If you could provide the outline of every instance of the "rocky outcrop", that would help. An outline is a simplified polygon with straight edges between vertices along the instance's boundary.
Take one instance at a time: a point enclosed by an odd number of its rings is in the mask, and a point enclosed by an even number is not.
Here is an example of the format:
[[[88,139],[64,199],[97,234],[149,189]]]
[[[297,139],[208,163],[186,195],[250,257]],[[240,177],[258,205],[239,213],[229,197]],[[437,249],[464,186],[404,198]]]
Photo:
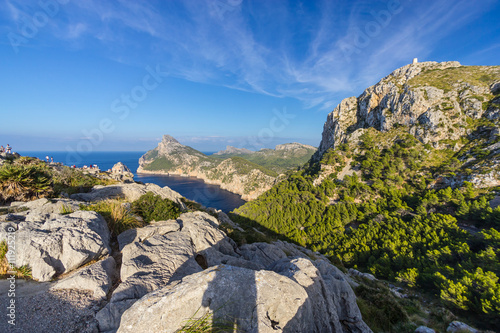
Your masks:
[[[314,327],[313,305],[306,292],[299,284],[272,271],[255,271],[244,268],[221,265],[210,268],[202,272],[184,278],[182,282],[171,287],[167,287],[149,295],[135,304],[124,314],[121,326],[118,332],[175,332],[186,324],[186,320],[192,317],[199,308],[197,316],[202,316],[209,312],[213,312],[213,320],[229,327],[234,326],[243,332],[266,332],[287,331],[287,326],[298,332],[312,332],[311,328]]]
[[[428,327],[424,326],[420,326],[413,332],[416,333],[435,333],[435,330],[432,329]]]
[[[65,212],[73,212],[79,209],[79,202],[73,200],[61,198],[53,199],[43,198],[28,202],[12,202],[10,206],[13,207],[20,211],[27,211],[20,215],[42,216],[47,217],[51,214],[59,214]]]
[[[494,146],[497,141],[500,124],[500,105],[499,88],[500,66],[462,66],[457,62],[426,62],[411,64],[395,70],[376,84],[368,88],[358,97],[350,97],[343,100],[328,116],[324,125],[321,144],[313,159],[318,162],[328,149],[337,147],[341,144],[348,143],[351,149],[356,149],[362,135],[369,130],[397,133],[393,139],[404,133],[410,133],[423,144],[428,144],[437,149],[449,149],[460,153],[463,173],[441,182],[435,186],[459,186],[466,180],[480,188],[500,185],[500,148]],[[487,159],[479,157],[477,148],[490,152]],[[375,142],[381,148],[389,143]],[[329,174],[322,171],[323,177]]]
[[[118,162],[112,167],[110,177],[111,175],[111,178],[116,180],[122,182],[130,183],[133,182],[134,175],[133,174],[128,167],[121,162]]]
[[[12,161],[20,157],[20,155],[19,154],[14,152],[15,153],[0,153],[0,165],[1,165],[6,161]]]
[[[92,291],[95,299],[105,299],[108,293],[111,289],[115,274],[116,263],[113,257],[109,257],[107,258],[85,267],[78,270],[71,275],[57,282],[50,288],[54,290],[61,289],[75,289]]]
[[[28,266],[35,281],[53,281],[42,287],[49,293],[87,295],[94,303],[86,308],[85,313],[94,313],[101,332],[128,331],[155,332],[159,331],[176,332],[191,318],[208,314],[218,323],[236,325],[240,331],[327,332],[371,332],[362,320],[355,297],[346,277],[322,255],[290,243],[283,242],[246,244],[239,247],[218,227],[220,223],[238,226],[222,213],[212,212],[217,218],[205,212],[185,212],[176,220],[158,221],[141,228],[127,230],[119,235],[112,254],[109,239],[110,235],[105,220],[95,212],[79,210],[79,202],[69,199],[41,199],[27,203],[14,203],[13,213],[0,216],[0,242],[15,233],[16,247],[6,255],[18,266]],[[96,187],[90,193],[80,194],[74,198],[91,201],[115,198],[120,195],[132,201],[147,190],[177,199],[167,188],[135,184],[122,184],[105,187]],[[92,324],[94,317],[79,321]],[[57,301],[51,300],[51,306],[61,306]]]
[[[13,261],[16,267],[26,266],[30,267],[33,278],[39,281],[49,281],[56,276],[73,270],[91,261],[110,253],[109,238],[109,232],[106,222],[99,214],[89,211],[78,211],[68,215],[54,214],[40,214],[33,212],[22,214],[10,214],[6,216],[0,226],[0,241],[7,241],[9,236],[15,233],[15,249],[11,249],[14,257]]]
[[[196,212],[183,214],[176,220],[160,221],[143,228],[126,231],[118,237],[122,258],[120,277],[122,282],[113,293],[109,302],[97,315],[101,331],[112,331],[119,328],[120,332],[136,331],[153,332],[161,331],[174,332],[182,327],[188,319],[210,312],[213,317],[224,322],[229,320],[243,331],[267,331],[271,330],[325,332],[371,332],[362,320],[352,290],[343,274],[320,255],[294,245],[280,241],[272,244],[256,243],[239,247],[218,228],[219,221],[207,213]]]
[[[500,76],[500,68],[496,66],[468,67],[462,66],[457,62],[424,62],[404,66],[394,71],[375,85],[368,88],[358,97],[350,97],[343,100],[328,116],[323,131],[321,144],[314,158],[318,159],[330,148],[351,140],[351,135],[358,129],[371,127],[381,131],[387,131],[398,126],[408,126],[408,131],[424,143],[428,143],[439,148],[443,139],[456,140],[467,134],[467,119],[478,119],[486,115],[490,118],[496,117],[496,103],[488,103],[498,91],[498,83],[489,84],[485,78]]]
[[[71,199],[89,202],[98,201],[108,199],[124,199],[130,201],[135,201],[141,196],[149,192],[153,193],[160,196],[164,199],[169,199],[179,204],[185,210],[185,205],[181,200],[182,196],[168,187],[161,187],[155,184],[147,183],[149,184],[140,184],[134,183],[132,184],[120,184],[104,186],[100,185],[94,186],[90,192],[86,193],[79,193],[71,195]]]
[[[452,321],[447,328],[446,332],[453,333],[476,333],[479,331],[462,322],[458,321]]]

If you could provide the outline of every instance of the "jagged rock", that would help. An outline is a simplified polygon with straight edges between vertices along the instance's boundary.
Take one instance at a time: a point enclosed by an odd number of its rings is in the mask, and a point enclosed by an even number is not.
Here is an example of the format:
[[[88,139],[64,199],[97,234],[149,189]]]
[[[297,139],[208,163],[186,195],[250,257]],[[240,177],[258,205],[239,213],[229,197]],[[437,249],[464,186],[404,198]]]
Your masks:
[[[446,332],[455,333],[463,333],[467,332],[472,333],[478,333],[479,331],[462,322],[458,321],[454,321],[450,323],[446,331]]]
[[[205,292],[210,295],[210,301],[203,301],[204,311],[231,301],[233,296],[240,300],[238,306],[228,306],[227,315],[237,314],[237,318],[249,318],[255,305],[250,304],[246,294],[237,294],[251,292],[252,288],[260,290],[270,287],[275,288],[273,277],[268,279],[268,275],[279,276],[275,273],[263,270],[272,266],[279,260],[287,260],[287,256],[305,260],[301,267],[312,269],[308,263],[318,259],[314,264],[326,291],[322,295],[322,302],[326,302],[326,296],[335,312],[325,312],[332,318],[340,318],[332,328],[342,326],[349,327],[354,332],[369,332],[362,321],[355,303],[355,297],[343,274],[335,268],[321,255],[295,245],[279,241],[272,244],[258,243],[245,245],[240,248],[218,228],[219,221],[207,213],[183,213],[177,220],[155,222],[146,227],[127,231],[118,236],[119,246],[122,251],[121,283],[112,294],[110,302],[97,314],[100,331],[129,330],[132,324],[136,330],[162,330],[164,326],[141,327],[149,320],[154,320],[147,316],[161,315],[165,311],[170,314],[165,326],[174,331],[200,308]],[[287,329],[303,331],[302,327],[314,327],[312,322],[316,320],[313,309],[315,300],[308,298],[304,288],[282,275],[280,280],[285,279],[284,289],[274,295],[264,292],[255,296],[262,300],[258,313],[267,309],[265,304],[274,304],[274,297],[293,305],[294,296],[288,286],[291,285],[305,295],[306,303],[297,305],[289,315],[271,312],[255,322],[245,321],[242,327],[284,327],[289,322]],[[136,310],[143,312],[144,301],[154,299],[163,304],[170,304],[163,309],[153,310],[145,317],[135,315]],[[221,269],[236,273],[223,278],[208,279],[206,272],[219,272]],[[184,290],[195,297],[173,301],[168,297],[183,297],[176,290]],[[158,320],[158,325],[164,325],[163,320]],[[255,282],[255,276],[262,277]],[[251,281],[247,280],[250,276],[254,277]],[[224,313],[217,310],[217,315]]]
[[[59,281],[50,288],[53,289],[70,289],[89,290],[94,292],[94,297],[98,299],[105,299],[112,286],[112,283],[114,279],[116,263],[113,257],[109,257],[107,258],[88,266],[80,269],[70,276]]]
[[[428,327],[424,326],[420,326],[413,332],[416,333],[435,333],[435,330],[432,329]]]
[[[237,246],[224,233],[217,228],[218,220],[205,212],[183,213],[178,220],[160,221],[143,228],[129,230],[117,236],[122,254],[122,263],[120,275],[121,283],[113,293],[110,303],[100,312],[98,317],[100,329],[106,331],[118,328],[121,314],[135,301],[150,292],[165,286],[170,282],[182,279],[183,277],[200,271],[204,268],[220,263],[225,256],[236,259],[230,255],[237,256],[233,249]]]
[[[1,166],[4,162],[5,161],[12,161],[22,156],[15,152],[10,154],[4,153],[0,153],[0,164]]]
[[[111,178],[123,182],[129,182],[127,183],[133,182],[134,175],[133,174],[129,168],[121,162],[118,162],[112,167],[111,172]]]
[[[229,218],[227,214],[226,215],[223,211],[213,208],[209,208],[206,210],[210,213],[216,214],[217,215],[217,219],[221,222],[219,223],[224,223],[230,226],[231,228],[236,229],[243,232],[244,231],[238,224],[234,222]]]
[[[348,271],[351,276],[356,276],[361,277],[367,279],[371,281],[373,281],[377,280],[374,275],[373,275],[369,273],[364,273],[352,268],[351,267]]]
[[[492,120],[496,120],[500,118],[500,97],[496,97],[496,98],[492,100],[489,106],[485,112],[484,114],[487,119]]]
[[[6,240],[9,233],[9,227],[15,228],[16,232],[15,266],[19,267],[27,265],[31,268],[33,278],[40,281],[48,281],[56,275],[71,271],[93,260],[110,253],[109,238],[109,232],[106,222],[99,214],[89,211],[78,211],[68,215],[52,214],[48,217],[44,215],[29,214],[24,218],[3,223],[0,232],[0,240]]]
[[[263,243],[255,243],[251,244],[245,244],[240,247],[240,252],[243,258],[255,264],[264,269],[274,263],[274,262],[287,257],[286,253],[278,247],[271,244]]]
[[[312,303],[304,289],[299,285],[290,279],[271,271],[255,271],[243,268],[222,265],[213,267],[204,271],[184,278],[182,282],[172,287],[167,287],[142,299],[125,312],[118,332],[175,332],[185,324],[186,320],[194,316],[201,316],[209,311],[213,313],[214,320],[237,326],[239,330],[246,332],[273,332],[277,330],[286,330],[293,326],[293,331],[302,332],[309,331],[313,324]]]
[[[323,260],[312,261],[304,258],[284,258],[274,263],[270,269],[280,274],[290,278],[302,286],[306,291],[310,300],[312,301],[312,310],[314,318],[312,327],[311,325],[308,331],[321,332],[372,332],[363,321],[356,303],[356,298],[344,275],[335,267]],[[340,294],[344,296],[340,297],[335,296]]]
[[[66,199],[62,198],[52,199],[43,198],[28,202],[15,202],[10,205],[15,206],[20,208],[27,209],[25,215],[38,216],[48,216],[51,214],[60,214],[66,212],[73,212],[79,210],[80,203],[74,200]]]
[[[424,62],[405,66],[394,71],[375,85],[368,88],[358,97],[350,97],[343,100],[328,116],[324,126],[322,138],[318,151],[314,156],[317,161],[330,148],[351,140],[352,133],[357,129],[372,127],[379,131],[387,131],[399,125],[408,126],[409,132],[415,136],[424,143],[430,143],[437,146],[441,140],[446,139],[457,140],[462,136],[466,135],[467,117],[477,119],[484,115],[491,119],[495,119],[500,112],[496,111],[495,103],[491,103],[490,109],[485,112],[483,108],[483,101],[491,98],[490,91],[498,91],[498,82],[490,86],[485,85],[475,85],[462,81],[456,82],[450,90],[444,90],[429,84],[414,83],[411,79],[415,79],[431,70],[441,70],[462,68],[458,62]],[[498,73],[496,68],[483,66],[483,71],[490,73]]]
[[[500,93],[500,81],[499,81],[492,83],[490,86],[490,90],[492,94],[496,94]]]
[[[349,127],[355,125],[356,121],[356,115],[358,103],[356,97],[350,97],[341,101],[337,107],[329,114],[323,128],[322,139],[318,151],[315,155],[318,158],[331,147],[335,147],[338,144],[343,142],[346,138],[344,134]]]
[[[72,199],[90,202],[111,199],[125,199],[130,201],[134,201],[147,192],[151,192],[165,199],[169,199],[181,205],[182,209],[185,209],[185,205],[181,200],[182,196],[178,193],[172,190],[168,186],[163,187],[157,186],[159,185],[149,183],[144,185],[135,183],[133,184],[121,184],[104,186],[100,185],[94,186],[90,192],[86,193],[79,193],[71,195]]]

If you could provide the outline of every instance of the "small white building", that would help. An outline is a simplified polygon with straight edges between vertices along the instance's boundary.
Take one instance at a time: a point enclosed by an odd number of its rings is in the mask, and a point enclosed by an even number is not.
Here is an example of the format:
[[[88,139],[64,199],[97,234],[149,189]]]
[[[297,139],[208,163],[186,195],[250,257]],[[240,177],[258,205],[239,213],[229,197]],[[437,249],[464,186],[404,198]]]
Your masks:
[[[418,62],[418,58],[413,58],[412,64],[417,64]]]

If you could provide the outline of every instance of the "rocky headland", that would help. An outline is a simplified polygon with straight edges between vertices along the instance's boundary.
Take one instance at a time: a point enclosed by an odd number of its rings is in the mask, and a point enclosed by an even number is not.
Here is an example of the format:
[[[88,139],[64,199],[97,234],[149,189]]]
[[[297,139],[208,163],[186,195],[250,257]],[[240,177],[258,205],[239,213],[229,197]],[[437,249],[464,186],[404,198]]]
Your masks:
[[[137,173],[166,174],[197,177],[210,184],[218,185],[224,189],[241,195],[244,200],[252,200],[269,189],[275,184],[281,173],[287,169],[302,165],[308,161],[317,148],[311,146],[295,143],[279,145],[274,149],[263,149],[257,152],[228,146],[226,150],[218,152],[212,156],[208,156],[190,147],[181,144],[175,139],[168,135],[164,135],[161,141],[155,149],[149,151],[140,158]],[[283,165],[276,169],[272,167]]]
[[[440,185],[456,185],[466,180],[479,187],[488,187],[500,185],[500,147],[496,139],[500,132],[497,125],[500,114],[500,66],[463,66],[458,62],[454,61],[438,63],[433,61],[410,64],[397,69],[374,85],[368,88],[358,97],[350,97],[343,100],[328,116],[324,126],[320,146],[314,157],[317,161],[330,149],[334,149],[345,142],[355,147],[363,134],[370,128],[380,132],[388,132],[398,130],[412,135],[422,143],[437,149],[450,149],[456,152],[463,151],[461,161],[463,168],[471,170],[468,174],[450,179],[440,179]],[[478,158],[470,143],[474,141],[474,145],[489,155],[488,159]]]

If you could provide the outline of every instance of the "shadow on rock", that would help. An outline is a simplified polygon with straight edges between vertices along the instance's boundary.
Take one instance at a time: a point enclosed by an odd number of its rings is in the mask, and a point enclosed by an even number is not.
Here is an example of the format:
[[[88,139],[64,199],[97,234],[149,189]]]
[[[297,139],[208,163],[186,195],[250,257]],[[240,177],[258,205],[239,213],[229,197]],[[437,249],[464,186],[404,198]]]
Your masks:
[[[221,231],[217,227],[217,220],[208,214],[198,212],[184,214],[176,221],[165,221],[119,236],[128,243],[123,246],[122,283],[114,293],[99,319],[102,331],[118,329],[118,332],[172,332],[195,325],[206,324],[220,331],[241,332],[371,332],[362,319],[356,303],[356,298],[344,275],[325,258],[311,251],[287,242],[261,243],[246,244],[239,247]],[[110,316],[116,314],[112,325],[104,326]]]

